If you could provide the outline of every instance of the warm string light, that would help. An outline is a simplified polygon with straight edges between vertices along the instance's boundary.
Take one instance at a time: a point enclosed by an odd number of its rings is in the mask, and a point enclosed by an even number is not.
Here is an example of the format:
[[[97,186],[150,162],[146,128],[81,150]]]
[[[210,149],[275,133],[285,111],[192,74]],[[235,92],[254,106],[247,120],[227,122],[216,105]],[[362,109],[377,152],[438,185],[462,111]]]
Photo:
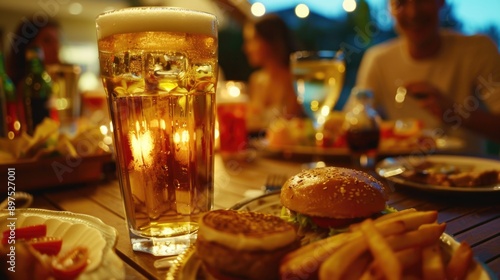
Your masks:
[[[310,14],[310,8],[307,3],[309,1],[305,1],[296,5],[294,9],[295,15],[299,18],[307,18]],[[265,3],[259,1],[255,1],[251,6],[250,10],[253,16],[260,17],[264,15],[268,12]],[[342,8],[344,11],[349,13],[355,11],[357,7],[357,3],[356,0],[342,0]]]
[[[297,17],[301,18],[305,18],[309,16],[310,12],[310,11],[309,7],[305,4],[298,4],[295,8],[295,13]]]

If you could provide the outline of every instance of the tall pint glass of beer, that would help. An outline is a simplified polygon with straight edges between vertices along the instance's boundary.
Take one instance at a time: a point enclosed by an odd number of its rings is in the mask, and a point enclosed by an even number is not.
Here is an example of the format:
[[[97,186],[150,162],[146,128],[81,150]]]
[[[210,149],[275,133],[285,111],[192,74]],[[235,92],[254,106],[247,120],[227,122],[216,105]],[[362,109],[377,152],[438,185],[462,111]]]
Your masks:
[[[160,7],[136,7],[107,12],[98,16],[96,22],[101,76],[105,87],[113,128],[118,174],[133,250],[146,252],[160,256],[176,255],[182,252],[195,240],[198,227],[197,222],[199,216],[212,209],[214,180],[213,169],[213,158],[215,111],[215,95],[218,70],[217,56],[218,46],[216,17],[210,14],[178,8]]]

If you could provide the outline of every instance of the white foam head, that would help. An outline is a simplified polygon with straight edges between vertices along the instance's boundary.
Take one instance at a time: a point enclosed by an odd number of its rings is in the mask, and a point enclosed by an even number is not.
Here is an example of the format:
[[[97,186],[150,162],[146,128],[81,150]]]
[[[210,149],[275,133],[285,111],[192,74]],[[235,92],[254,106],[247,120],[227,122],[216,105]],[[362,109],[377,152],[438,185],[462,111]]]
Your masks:
[[[217,36],[217,21],[215,16],[211,14],[203,12],[171,7],[135,7],[116,10],[104,13],[100,15],[96,18],[97,35],[99,39],[115,34],[131,33],[149,31],[178,32],[184,32],[198,34],[205,34],[211,36]]]

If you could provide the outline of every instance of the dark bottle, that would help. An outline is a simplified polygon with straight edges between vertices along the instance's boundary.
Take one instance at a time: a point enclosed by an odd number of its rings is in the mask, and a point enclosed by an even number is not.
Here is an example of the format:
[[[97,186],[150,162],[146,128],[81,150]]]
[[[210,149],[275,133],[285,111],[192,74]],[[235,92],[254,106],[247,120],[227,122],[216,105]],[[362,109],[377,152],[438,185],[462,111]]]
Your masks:
[[[45,70],[43,62],[43,52],[39,47],[28,48],[26,55],[27,67],[28,71],[24,81],[23,95],[26,127],[26,131],[29,135],[33,135],[36,128],[44,119],[50,117],[50,113],[49,102],[51,94],[51,79],[49,75]]]
[[[2,52],[0,52],[0,106],[1,114],[0,133],[0,137],[6,137],[12,139],[17,136],[21,135],[21,112],[19,104],[20,101],[17,96],[14,83],[12,81],[5,71],[4,57]]]
[[[346,140],[348,144],[351,151],[356,152],[365,152],[376,149],[378,148],[380,136],[380,130],[375,128],[373,129],[361,129],[363,130],[353,129],[347,131],[346,136]]]
[[[360,157],[360,164],[364,167],[368,167],[373,164],[380,139],[380,124],[381,120],[379,115],[373,107],[373,93],[369,90],[360,89],[354,88],[352,93],[354,101],[345,115],[344,128],[346,132],[346,141],[349,148],[355,158]]]

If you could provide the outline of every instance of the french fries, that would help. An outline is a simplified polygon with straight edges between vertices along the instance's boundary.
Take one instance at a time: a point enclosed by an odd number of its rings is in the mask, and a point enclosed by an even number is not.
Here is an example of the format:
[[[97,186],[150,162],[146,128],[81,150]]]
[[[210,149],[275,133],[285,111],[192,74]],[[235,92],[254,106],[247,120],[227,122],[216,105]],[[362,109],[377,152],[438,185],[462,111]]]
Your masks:
[[[283,258],[281,262],[280,271],[283,279],[296,279],[293,277],[300,277],[300,279],[318,278],[312,275],[317,275],[321,264],[331,255],[344,245],[343,244],[357,242],[362,239],[362,234],[359,230],[354,232],[338,234],[325,239],[314,242],[300,248],[290,253]],[[401,233],[406,230],[405,224],[401,221],[397,220],[393,220],[381,225],[375,225],[383,236]],[[349,252],[345,250],[345,254],[349,254]]]
[[[406,232],[405,234],[389,236],[386,241],[390,244],[391,248],[395,251],[403,250],[412,247],[420,247],[427,246],[437,241],[443,233],[445,228],[445,224],[431,224],[423,226],[417,230]]]
[[[358,258],[357,261],[352,263],[348,268],[349,274],[345,275],[344,280],[355,280],[362,279],[364,272],[369,271],[369,267],[372,262],[373,264],[373,258],[370,252],[367,251]],[[370,279],[372,278],[368,278],[366,279]]]
[[[280,269],[281,279],[317,279],[324,280],[347,279],[386,279],[390,280],[409,279],[466,279],[473,262],[473,255],[470,246],[466,243],[462,243],[451,255],[442,248],[441,237],[446,227],[445,223],[437,224],[437,211],[417,211],[413,209],[382,216],[374,220],[368,219],[358,224],[351,226],[350,231],[315,242],[300,248],[290,253],[283,258]]]
[[[409,208],[400,211],[394,212],[388,215],[383,215],[377,218],[376,221],[382,221],[387,219],[391,219],[400,216],[405,215],[411,212],[416,212],[418,211],[414,208]]]
[[[343,275],[347,272],[347,268],[367,249],[367,244],[365,239],[360,236],[360,237],[353,241],[346,244],[337,250],[336,252],[326,259],[320,267],[319,274],[320,279],[324,279],[337,280],[342,279]]]
[[[402,267],[395,254],[390,247],[382,235],[378,232],[373,224],[372,220],[368,219],[361,223],[361,230],[365,239],[367,240],[370,250],[374,257],[374,261],[380,264],[385,264],[381,265],[381,269],[384,273],[385,278],[389,280],[397,280],[401,278],[402,272]]]
[[[410,211],[400,215],[396,215],[397,212],[392,215],[385,215],[375,220],[375,224],[380,224],[380,226],[384,226],[388,223],[392,221],[399,221],[405,224],[407,230],[411,230],[418,229],[421,225],[433,223],[437,220],[437,211],[420,211],[416,212]]]
[[[308,279],[317,278],[318,271],[320,266],[324,261],[327,258],[343,245],[350,242],[355,236],[347,233],[340,233],[342,234],[335,235],[326,239],[320,240],[302,247],[288,254],[282,259],[280,269],[281,279]]]
[[[454,279],[458,280],[465,279],[467,271],[470,266],[472,262],[473,255],[472,251],[470,247],[466,242],[462,242],[457,249],[452,255],[450,260],[447,265],[446,270],[446,274],[448,279]]]
[[[424,247],[422,250],[422,275],[424,280],[439,280],[446,279],[442,255],[439,243],[435,241],[435,243]]]

